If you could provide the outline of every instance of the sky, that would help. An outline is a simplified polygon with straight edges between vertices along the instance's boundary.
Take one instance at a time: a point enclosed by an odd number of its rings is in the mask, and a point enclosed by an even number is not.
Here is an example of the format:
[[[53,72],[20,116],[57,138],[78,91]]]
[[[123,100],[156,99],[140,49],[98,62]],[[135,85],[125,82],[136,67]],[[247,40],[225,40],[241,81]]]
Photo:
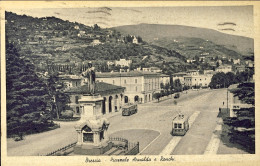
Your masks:
[[[108,28],[117,26],[138,24],[142,23],[155,24],[162,24],[183,25],[213,29],[225,33],[253,38],[254,34],[253,11],[253,6],[211,6],[189,7],[183,7],[110,7],[88,8],[90,7],[82,8],[55,8],[13,9],[7,10],[19,14],[24,14],[36,17],[54,16],[69,21],[82,23],[89,26],[96,24],[103,28]]]

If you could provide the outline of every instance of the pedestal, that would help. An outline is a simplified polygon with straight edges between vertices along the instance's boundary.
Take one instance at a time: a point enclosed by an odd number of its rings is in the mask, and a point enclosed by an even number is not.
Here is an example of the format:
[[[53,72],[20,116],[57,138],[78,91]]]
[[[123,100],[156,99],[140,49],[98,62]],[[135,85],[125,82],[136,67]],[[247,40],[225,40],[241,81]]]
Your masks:
[[[78,138],[76,146],[74,148],[74,152],[75,154],[84,155],[99,155],[104,153],[109,150],[112,146],[113,145],[108,143],[107,130],[109,125],[109,121],[105,118],[101,118],[102,112],[102,105],[103,99],[101,96],[97,95],[90,95],[86,96],[83,96],[79,101],[80,104],[82,108],[82,112],[80,121],[79,121],[75,127],[75,128],[77,132],[77,136]]]

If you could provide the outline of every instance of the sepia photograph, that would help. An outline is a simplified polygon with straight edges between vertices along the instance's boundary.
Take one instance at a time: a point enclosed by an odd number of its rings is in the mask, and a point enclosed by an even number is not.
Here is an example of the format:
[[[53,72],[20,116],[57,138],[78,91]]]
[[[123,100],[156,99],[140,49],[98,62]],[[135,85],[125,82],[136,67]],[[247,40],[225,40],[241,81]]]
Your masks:
[[[204,6],[200,5],[182,6],[171,5],[159,6],[123,6],[110,5],[72,7],[68,5],[47,7],[31,6],[24,8],[20,6],[2,8],[1,46],[5,53],[1,73],[5,81],[1,80],[1,91],[5,96],[1,95],[1,116],[7,126],[1,127],[6,143],[6,157],[32,156],[37,157],[50,156],[85,157],[83,163],[100,162],[104,156],[111,162],[128,162],[130,156],[133,162],[166,161],[175,161],[175,156],[202,156],[256,155],[255,92],[255,36],[254,5],[218,5]],[[154,158],[149,156],[159,156]]]

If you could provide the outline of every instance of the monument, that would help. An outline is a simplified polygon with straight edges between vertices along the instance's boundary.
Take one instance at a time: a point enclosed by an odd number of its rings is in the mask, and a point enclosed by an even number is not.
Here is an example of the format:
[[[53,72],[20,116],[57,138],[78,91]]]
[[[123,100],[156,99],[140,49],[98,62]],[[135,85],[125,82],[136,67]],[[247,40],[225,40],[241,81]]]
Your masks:
[[[82,108],[82,112],[80,121],[76,124],[75,128],[77,132],[77,143],[74,149],[74,154],[87,155],[99,155],[103,154],[111,148],[112,144],[108,142],[107,130],[109,126],[109,122],[106,118],[102,118],[102,106],[103,98],[99,95],[95,93],[95,73],[91,63],[89,63],[89,67],[82,75],[87,78],[87,82],[88,86],[87,86],[89,94],[84,95],[80,100],[79,98],[80,107]]]

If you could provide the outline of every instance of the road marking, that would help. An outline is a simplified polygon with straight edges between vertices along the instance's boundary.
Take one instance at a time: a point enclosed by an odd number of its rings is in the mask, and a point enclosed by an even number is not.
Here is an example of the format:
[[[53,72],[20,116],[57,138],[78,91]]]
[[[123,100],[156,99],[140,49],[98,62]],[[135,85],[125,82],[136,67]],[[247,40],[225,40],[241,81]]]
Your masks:
[[[219,117],[218,122],[218,123],[215,129],[214,133],[213,133],[209,143],[204,153],[204,154],[208,155],[213,154],[217,154],[218,148],[219,148],[220,140],[218,133],[218,131],[221,131],[222,129],[221,119]]]
[[[166,146],[160,154],[161,155],[170,155],[171,153],[175,148],[179,142],[182,138],[182,136],[174,136],[167,146]],[[198,115],[199,115],[200,111],[197,111],[195,112],[190,116],[189,121],[189,126],[191,127]]]
[[[159,131],[160,134],[152,141],[140,152],[137,154],[139,155],[149,147],[152,143],[158,139],[161,134]]]

